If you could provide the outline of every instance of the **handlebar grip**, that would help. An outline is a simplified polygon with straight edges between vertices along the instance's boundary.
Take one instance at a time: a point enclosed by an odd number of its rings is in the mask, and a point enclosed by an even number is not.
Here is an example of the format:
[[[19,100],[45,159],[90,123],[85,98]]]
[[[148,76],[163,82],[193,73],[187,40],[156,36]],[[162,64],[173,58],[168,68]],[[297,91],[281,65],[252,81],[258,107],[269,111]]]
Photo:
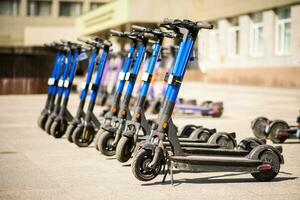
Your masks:
[[[213,29],[213,25],[206,22],[197,22],[196,26],[197,24],[197,28],[202,29]]]
[[[134,25],[132,25],[132,29],[136,31],[144,31],[147,29],[145,27]]]
[[[114,36],[122,37],[123,36],[123,32],[118,31],[114,30],[110,30],[111,35]]]

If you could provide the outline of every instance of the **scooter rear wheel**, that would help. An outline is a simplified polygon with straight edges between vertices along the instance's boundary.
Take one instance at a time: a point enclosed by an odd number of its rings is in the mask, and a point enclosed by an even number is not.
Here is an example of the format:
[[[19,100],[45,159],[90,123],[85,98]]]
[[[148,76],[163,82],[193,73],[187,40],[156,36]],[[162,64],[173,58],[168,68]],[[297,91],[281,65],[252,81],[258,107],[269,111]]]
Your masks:
[[[286,129],[289,129],[289,125],[285,122],[280,120],[278,121],[274,121],[270,126],[269,132],[270,134],[270,138],[273,143],[283,143],[287,138],[288,137],[284,137],[284,138],[279,135],[279,132]]]
[[[116,157],[119,162],[124,163],[128,161],[131,157],[132,155],[133,143],[132,138],[124,137],[123,135],[119,141],[117,146],[116,149]]]
[[[266,181],[270,181],[276,177],[279,172],[280,168],[280,161],[278,157],[274,152],[269,150],[265,150],[260,154],[259,159],[262,161],[266,164],[270,164],[272,167],[271,169],[263,171],[250,173],[257,181],[262,181],[260,182]]]
[[[197,129],[198,128],[200,127],[192,124],[189,124],[184,126],[178,131],[178,136],[183,137],[181,138],[186,138],[190,137],[191,133]]]
[[[155,168],[151,168],[148,166],[151,162],[153,159],[152,151],[144,149],[140,149],[134,157],[131,166],[133,175],[139,180],[142,181],[150,181],[154,179],[160,172],[162,167],[162,163],[163,163],[162,159],[159,159],[157,165],[156,164]]]
[[[221,148],[228,149],[234,149],[236,147],[236,143],[235,139],[234,139],[225,132],[217,132],[219,133],[214,133],[209,139],[207,142],[209,144],[218,144]]]
[[[113,142],[115,137],[113,133],[106,131],[104,131],[100,136],[98,142],[98,146],[99,150],[103,155],[107,156],[111,156],[115,155],[115,153],[116,147],[112,145]]]
[[[237,148],[241,150],[245,150],[249,152],[257,146],[262,145],[266,144],[265,143],[265,142],[261,140],[256,138],[249,137],[247,138],[246,138],[240,141],[237,147]]]

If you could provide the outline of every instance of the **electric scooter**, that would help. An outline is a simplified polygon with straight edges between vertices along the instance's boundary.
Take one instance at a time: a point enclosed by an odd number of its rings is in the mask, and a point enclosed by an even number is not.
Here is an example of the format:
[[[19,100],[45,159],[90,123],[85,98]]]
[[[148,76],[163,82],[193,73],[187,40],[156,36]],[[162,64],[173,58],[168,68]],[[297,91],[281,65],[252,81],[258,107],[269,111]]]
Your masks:
[[[50,115],[53,109],[58,86],[57,86],[61,73],[63,67],[63,63],[65,59],[66,53],[68,49],[64,46],[62,44],[58,44],[52,43],[54,44],[46,45],[46,47],[50,48],[55,51],[57,51],[57,55],[55,61],[54,68],[51,76],[48,80],[48,93],[45,105],[39,117],[38,118],[38,126],[43,129],[45,129],[45,124],[49,115]]]
[[[115,149],[118,141],[120,137],[119,130],[122,131],[125,126],[126,120],[130,120],[132,117],[129,108],[129,106],[138,73],[141,65],[146,55],[146,49],[149,39],[153,36],[140,31],[138,31],[136,37],[140,41],[140,45],[138,51],[137,56],[132,69],[130,73],[127,73],[125,78],[128,82],[127,89],[120,107],[117,117],[113,119],[111,124],[107,126],[101,127],[104,130],[99,137],[98,142],[98,146],[99,150],[103,155],[110,156],[115,154]]]
[[[286,139],[300,139],[300,111],[296,121],[298,125],[290,125],[286,122],[283,120],[274,120],[272,121],[264,117],[259,117],[252,121],[251,123],[251,127],[254,134],[257,138],[266,139],[270,139],[274,143],[281,143],[285,142]]]
[[[111,45],[112,46],[111,42],[103,39],[101,41],[102,45],[101,48],[103,49],[100,60],[99,62],[95,80],[91,88],[92,94],[91,92],[89,105],[84,119],[83,123],[79,123],[73,133],[72,138],[73,142],[79,147],[86,147],[92,142],[95,135],[101,124],[100,123],[97,119],[97,117],[93,114],[93,110],[95,105],[102,77],[103,77],[103,73],[105,65],[110,49]]]
[[[84,40],[80,39],[79,41],[83,42],[93,47],[93,53],[90,59],[89,64],[86,80],[86,81],[81,84],[82,92],[81,90],[80,100],[75,117],[73,119],[68,125],[66,132],[67,137],[68,141],[72,143],[73,142],[72,137],[74,131],[78,124],[80,124],[82,120],[83,120],[85,116],[84,107],[86,100],[87,95],[89,90],[90,84],[94,70],[97,59],[101,46],[102,45],[97,42],[88,40]]]
[[[114,118],[116,118],[120,108],[120,102],[122,94],[125,84],[125,79],[126,75],[129,71],[130,67],[132,64],[134,60],[134,55],[137,47],[138,41],[137,36],[129,32],[121,32],[113,30],[111,30],[111,35],[117,37],[130,39],[131,41],[131,46],[129,50],[128,54],[124,62],[122,69],[118,75],[118,78],[119,82],[116,90],[114,95],[114,99],[112,105],[105,115],[104,122],[101,126],[107,126],[107,127],[111,126],[111,122],[112,122]],[[95,138],[95,145],[97,150],[99,150],[98,145],[99,136],[100,136],[102,131],[104,131],[104,129],[99,129],[99,130]]]
[[[144,144],[141,145],[140,148],[134,156],[131,166],[134,176],[141,181],[148,181],[152,180],[160,173],[161,169],[167,165],[168,167],[163,180],[164,181],[168,171],[171,175],[171,182],[173,185],[173,168],[182,169],[186,171],[209,171],[213,172],[226,171],[233,171],[250,172],[253,177],[259,181],[269,181],[276,177],[280,169],[280,164],[284,163],[281,147],[276,148],[269,145],[260,145],[256,146],[246,155],[233,157],[232,152],[226,153],[226,149],[217,152],[222,152],[222,156],[216,155],[210,152],[209,155],[204,153],[197,154],[192,151],[188,152],[184,152],[184,150],[179,142],[175,126],[172,120],[172,113],[174,109],[176,101],[185,72],[190,55],[195,43],[198,33],[200,29],[213,29],[212,25],[202,22],[194,22],[187,20],[175,20],[165,19],[163,24],[171,29],[176,28],[180,28],[184,38],[180,45],[178,55],[172,72],[168,79],[168,85],[165,97],[166,99],[157,121],[159,123],[152,127],[151,135]],[[167,137],[171,149],[167,150],[164,142]]]
[[[78,59],[75,57],[77,50],[78,47],[74,45],[68,45],[70,49],[68,53],[67,57],[64,64],[65,65],[63,73],[61,78],[58,82],[58,91],[56,101],[53,110],[47,119],[46,123],[45,124],[45,130],[49,135],[50,133],[50,129],[53,122],[56,117],[59,113],[63,96],[64,90],[64,82],[67,80],[68,76],[70,70],[71,72],[72,67],[76,67],[77,66],[72,66],[73,60]]]

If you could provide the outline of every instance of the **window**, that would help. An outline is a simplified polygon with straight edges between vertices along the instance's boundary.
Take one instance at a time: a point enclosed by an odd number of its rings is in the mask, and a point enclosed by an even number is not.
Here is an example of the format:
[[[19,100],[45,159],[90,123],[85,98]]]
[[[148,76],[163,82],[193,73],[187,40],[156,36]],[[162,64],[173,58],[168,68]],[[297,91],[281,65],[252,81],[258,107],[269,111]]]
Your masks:
[[[92,2],[90,6],[90,10],[94,10],[105,4],[106,3],[96,2]]]
[[[82,14],[82,3],[80,2],[60,2],[59,11],[59,15],[62,16],[70,16],[74,17],[78,16]]]
[[[17,16],[19,15],[20,1],[21,0],[0,0],[0,15],[13,16]]]
[[[239,55],[240,47],[240,33],[238,21],[238,18],[234,18],[228,21],[230,21],[230,27],[228,29],[228,56],[233,58],[238,56]]]
[[[249,16],[251,17],[250,32],[250,55],[253,57],[259,57],[263,56],[264,47],[263,34],[263,28],[262,13],[256,13]]]
[[[209,56],[211,60],[217,60],[219,58],[220,54],[220,33],[217,26],[217,23],[211,23],[214,25],[214,29],[210,31],[209,32]]]
[[[277,17],[276,22],[276,38],[275,36],[276,42],[275,41],[276,54],[279,55],[287,55],[290,53],[291,49],[291,17],[290,8],[281,8],[276,10]]]
[[[27,10],[28,16],[50,16],[51,14],[51,8],[52,4],[51,1],[45,1],[31,0],[28,2],[28,6]]]

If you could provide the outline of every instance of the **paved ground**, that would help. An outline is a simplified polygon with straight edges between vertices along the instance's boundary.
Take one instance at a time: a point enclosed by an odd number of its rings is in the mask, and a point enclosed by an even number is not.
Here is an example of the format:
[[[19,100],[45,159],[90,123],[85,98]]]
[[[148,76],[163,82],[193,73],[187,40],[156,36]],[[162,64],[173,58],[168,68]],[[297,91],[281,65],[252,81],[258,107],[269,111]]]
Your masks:
[[[300,148],[298,141],[293,141],[283,145],[284,154],[286,163],[281,167],[281,172],[273,182],[261,183],[255,182],[249,174],[233,173],[206,173],[191,174],[183,173],[174,175],[176,180],[174,188],[169,183],[161,184],[161,176],[148,183],[141,183],[132,176],[129,164],[120,164],[115,159],[102,157],[93,147],[80,149],[63,139],[55,139],[49,136],[37,127],[36,121],[45,99],[45,95],[32,95],[28,96],[0,96],[0,188],[0,199],[56,199],[143,199],[262,199],[300,199],[300,160],[299,156]],[[200,101],[208,99],[225,101],[225,115],[219,119],[205,118],[198,116],[174,116],[175,121],[179,126],[185,123],[197,123],[204,124],[209,127],[215,127],[222,131],[236,131],[239,139],[252,135],[249,126],[252,119],[257,116],[262,115],[272,118],[282,118],[293,124],[300,108],[300,90],[231,86],[186,83],[182,91],[185,97],[195,97]],[[73,113],[77,100],[77,96],[75,94],[70,101]]]

